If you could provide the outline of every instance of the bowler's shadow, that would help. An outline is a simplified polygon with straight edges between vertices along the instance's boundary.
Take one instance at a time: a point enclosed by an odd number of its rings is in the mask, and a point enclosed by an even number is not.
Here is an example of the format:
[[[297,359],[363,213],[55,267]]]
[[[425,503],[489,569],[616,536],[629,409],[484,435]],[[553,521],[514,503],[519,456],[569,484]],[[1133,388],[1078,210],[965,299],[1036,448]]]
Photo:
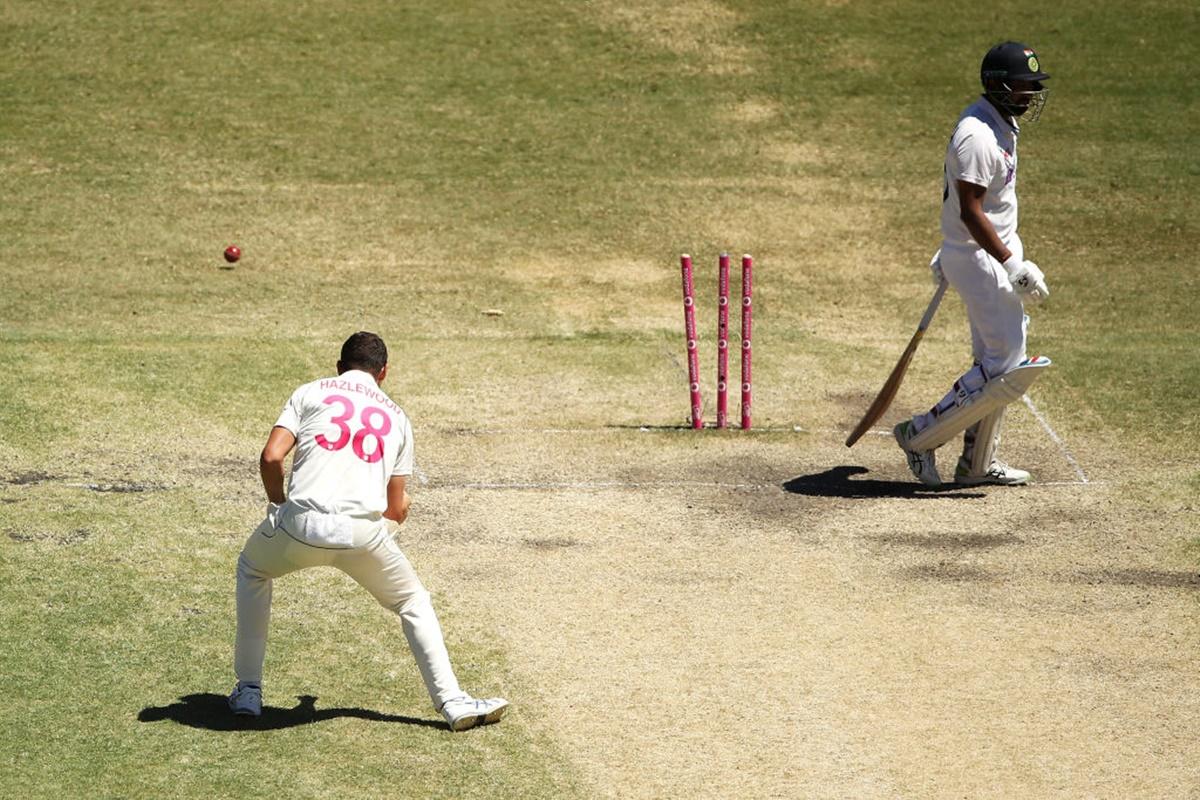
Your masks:
[[[299,696],[297,706],[287,709],[264,705],[261,717],[237,716],[232,713],[224,696],[210,693],[184,695],[176,702],[166,706],[143,708],[137,716],[140,722],[156,722],[168,719],[185,726],[215,731],[272,730],[301,726],[339,717],[352,717],[377,722],[388,722],[446,729],[445,722],[389,714],[358,708],[340,708],[316,709],[316,696]]]
[[[803,495],[822,497],[838,497],[854,499],[883,498],[941,498],[964,499],[981,498],[985,496],[982,492],[964,491],[962,487],[946,483],[939,487],[929,487],[914,481],[899,481],[868,479],[852,479],[852,476],[868,473],[869,469],[859,466],[838,466],[820,473],[792,478],[782,485],[787,492]]]

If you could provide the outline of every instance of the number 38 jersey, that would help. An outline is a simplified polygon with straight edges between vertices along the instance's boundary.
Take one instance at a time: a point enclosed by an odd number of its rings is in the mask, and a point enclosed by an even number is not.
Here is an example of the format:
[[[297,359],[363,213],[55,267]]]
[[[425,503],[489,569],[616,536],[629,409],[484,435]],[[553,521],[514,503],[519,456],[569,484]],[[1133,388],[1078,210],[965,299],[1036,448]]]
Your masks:
[[[377,516],[387,508],[386,485],[391,476],[409,476],[413,468],[413,440],[411,424],[403,410],[383,392],[369,373],[351,369],[338,377],[321,379],[301,386],[289,398],[276,424],[292,433],[297,441],[288,490],[289,501],[301,507],[326,513],[356,516]]]

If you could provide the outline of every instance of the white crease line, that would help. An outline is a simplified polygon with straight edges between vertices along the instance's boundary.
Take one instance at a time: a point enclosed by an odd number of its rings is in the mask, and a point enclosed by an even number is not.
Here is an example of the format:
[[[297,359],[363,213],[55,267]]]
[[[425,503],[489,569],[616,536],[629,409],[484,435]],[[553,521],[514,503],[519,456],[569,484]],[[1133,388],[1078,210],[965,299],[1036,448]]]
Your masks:
[[[440,429],[438,433],[469,436],[519,434],[566,435],[583,435],[628,430],[634,430],[639,433],[695,433],[687,426],[673,427],[661,427],[643,426],[637,428],[617,426],[603,426],[594,428],[540,428]],[[746,489],[750,485],[736,484],[695,483],[674,483],[632,484],[613,483],[609,484],[479,484],[456,485],[460,488],[483,488],[487,489],[510,488],[633,488],[655,486],[721,486]],[[1079,481],[1049,482],[1036,484],[1043,486],[1067,486],[1093,483],[1089,478],[1058,435],[1028,397],[1024,395],[1023,400],[1039,423],[1059,448],[1064,458],[1074,471]],[[830,428],[816,429],[795,425],[752,428],[748,433],[803,433],[844,437],[848,431]],[[871,428],[863,434],[890,438],[893,434],[890,429]],[[422,484],[429,484],[429,479],[423,473],[417,476]],[[732,426],[729,431],[736,434],[746,433]]]
[[[1077,461],[1070,452],[1063,441],[1050,425],[1045,417],[1036,407],[1027,394],[1021,397],[1025,404],[1049,436],[1058,446],[1063,456],[1072,467],[1081,483],[1086,484],[1090,482]]]
[[[540,490],[572,490],[643,489],[684,488],[721,489],[745,491],[786,491],[781,483],[730,483],[695,481],[627,482],[514,482],[510,483],[498,482],[442,483],[436,481],[429,484],[429,489],[488,490],[533,491]],[[1042,487],[1086,486],[1100,486],[1103,482],[1079,481],[1034,481],[1022,489],[1034,489]],[[848,485],[853,486],[853,480]]]
[[[1085,478],[1077,481],[1032,481],[1027,486],[1034,487],[1052,487],[1075,486],[1103,486],[1107,483],[1103,481],[1093,481]]]
[[[587,428],[487,428],[479,429],[451,428],[435,429],[436,433],[467,436],[476,435],[538,434],[575,435],[607,433],[626,431],[641,433],[673,433],[694,435],[696,432],[689,425],[669,426],[614,426]],[[724,432],[741,435],[759,433],[804,433],[827,434],[845,436],[847,431],[831,429],[817,429],[805,428],[799,425],[753,427],[748,431],[742,431],[737,425],[731,425]],[[872,435],[891,436],[891,431],[874,430],[866,432]],[[706,424],[704,431],[719,432],[713,425]]]
[[[526,490],[571,489],[586,490],[609,489],[691,488],[715,488],[741,490],[752,490],[781,489],[781,485],[773,483],[749,484],[691,481],[664,481],[660,482],[556,482],[538,483],[524,482],[504,483],[500,482],[488,483],[433,483],[430,488],[443,488],[489,490]]]

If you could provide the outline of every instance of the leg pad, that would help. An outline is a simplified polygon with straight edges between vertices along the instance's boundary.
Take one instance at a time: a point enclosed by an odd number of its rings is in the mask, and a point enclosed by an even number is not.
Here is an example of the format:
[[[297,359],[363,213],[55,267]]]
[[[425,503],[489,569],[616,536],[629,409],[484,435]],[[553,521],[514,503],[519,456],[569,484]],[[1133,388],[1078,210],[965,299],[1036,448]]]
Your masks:
[[[987,380],[983,387],[938,416],[933,422],[918,433],[908,443],[908,448],[919,451],[926,451],[935,449],[990,415],[1022,397],[1030,386],[1051,363],[1050,359],[1039,356],[1025,361],[1005,374]]]

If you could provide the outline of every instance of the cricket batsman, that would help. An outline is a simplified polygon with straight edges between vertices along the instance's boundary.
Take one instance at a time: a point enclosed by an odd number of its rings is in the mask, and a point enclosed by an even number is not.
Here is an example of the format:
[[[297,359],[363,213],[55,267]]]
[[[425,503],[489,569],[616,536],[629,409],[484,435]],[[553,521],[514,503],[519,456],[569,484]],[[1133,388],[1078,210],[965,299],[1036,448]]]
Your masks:
[[[346,573],[373,595],[380,604],[397,614],[430,697],[453,732],[500,720],[509,705],[505,699],[474,699],[461,690],[451,665],[429,594],[392,537],[395,528],[406,519],[411,502],[405,483],[413,468],[413,433],[407,414],[380,388],[388,372],[387,349],[380,336],[360,331],[344,341],[335,375],[304,384],[291,395],[270,434],[260,457],[260,474],[269,503],[266,518],[249,537],[237,562],[237,628],[234,661],[237,683],[228,701],[233,714],[259,717],[262,709],[262,677],[274,579],[300,569],[329,565]],[[286,495],[284,487],[284,458],[296,449]]]
[[[936,280],[946,280],[963,299],[970,325],[974,364],[929,411],[897,425],[893,433],[914,475],[923,483],[934,487],[942,483],[935,461],[935,449],[963,432],[963,450],[953,472],[956,485],[1015,485],[1028,483],[1030,473],[1007,465],[996,457],[1006,404],[1018,399],[1050,362],[1044,358],[1026,359],[1027,302],[1038,302],[1050,294],[1042,272],[1034,262],[1027,260],[1018,231],[1017,171],[1019,126],[1034,123],[1043,111],[1047,92],[1043,84],[1050,76],[1042,70],[1039,55],[1029,46],[1009,40],[990,49],[983,58],[980,75],[984,93],[960,115],[945,154],[941,228],[943,240],[930,265]]]

